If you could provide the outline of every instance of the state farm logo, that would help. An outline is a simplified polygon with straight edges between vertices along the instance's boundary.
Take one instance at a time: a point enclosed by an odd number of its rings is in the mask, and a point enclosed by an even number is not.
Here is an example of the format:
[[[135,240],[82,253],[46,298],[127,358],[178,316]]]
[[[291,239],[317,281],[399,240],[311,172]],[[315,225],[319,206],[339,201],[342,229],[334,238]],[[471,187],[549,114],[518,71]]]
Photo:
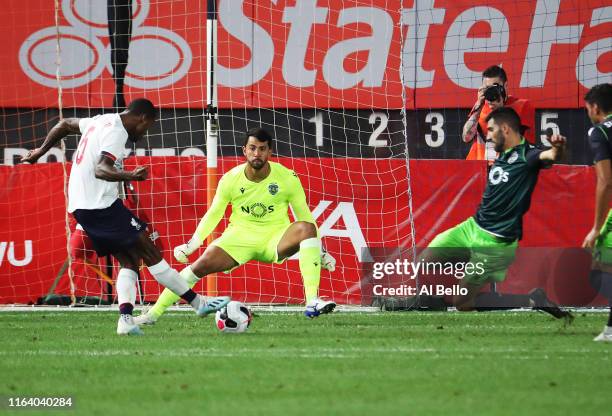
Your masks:
[[[71,26],[48,27],[31,34],[22,44],[19,51],[19,61],[22,69],[33,81],[48,87],[57,88],[56,72],[58,65],[60,72],[60,82],[63,88],[73,88],[85,85],[99,77],[105,67],[111,74],[110,45],[104,46],[100,38],[108,38],[106,3],[83,0],[61,0],[61,12]],[[142,26],[149,12],[149,0],[132,0],[133,26],[129,53],[130,57],[126,72],[125,84],[142,89],[158,89],[175,83],[186,75],[192,63],[192,54],[188,43],[180,36],[169,30],[154,26]],[[59,63],[57,57],[57,36],[59,36]]]
[[[220,27],[251,50],[243,67],[234,63],[244,58],[224,59],[223,55],[216,74],[219,84],[234,88],[248,87],[262,81],[278,65],[286,86],[298,88],[312,88],[322,80],[330,87],[338,90],[384,86],[390,75],[396,77],[390,60],[401,47],[400,78],[390,79],[411,88],[429,88],[441,80],[465,88],[479,88],[482,82],[481,71],[474,68],[472,55],[478,53],[487,64],[512,62],[519,68],[520,88],[544,87],[550,68],[551,50],[559,45],[579,45],[563,56],[565,68],[574,68],[577,81],[588,88],[598,83],[609,82],[610,74],[603,62],[610,51],[611,37],[595,38],[589,32],[591,28],[612,22],[612,7],[594,7],[587,1],[575,2],[573,9],[566,4],[561,8],[561,0],[523,0],[519,8],[502,7],[502,1],[461,2],[428,0],[404,2],[278,1],[219,0],[218,6]],[[278,15],[269,7],[282,9],[282,19],[270,22],[263,17]],[[367,34],[359,36],[363,30],[353,28],[368,26]],[[529,35],[528,40],[517,41],[524,33]],[[489,29],[483,32],[479,28],[484,23]],[[356,58],[367,50],[367,58]],[[345,7],[357,2],[359,7]],[[275,35],[284,31],[287,37]],[[339,29],[343,36],[334,35]],[[252,14],[263,18],[253,19]]]

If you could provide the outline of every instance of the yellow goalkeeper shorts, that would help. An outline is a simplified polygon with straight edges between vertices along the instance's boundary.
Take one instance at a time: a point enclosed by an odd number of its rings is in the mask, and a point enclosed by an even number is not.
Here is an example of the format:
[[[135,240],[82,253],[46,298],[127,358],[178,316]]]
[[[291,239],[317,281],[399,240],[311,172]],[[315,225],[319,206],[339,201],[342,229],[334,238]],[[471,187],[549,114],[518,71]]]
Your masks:
[[[222,249],[232,257],[237,263],[241,265],[251,260],[255,260],[267,263],[283,263],[285,259],[279,260],[277,250],[278,245],[283,236],[291,224],[281,226],[272,228],[253,228],[237,227],[230,224],[220,237],[210,243]]]

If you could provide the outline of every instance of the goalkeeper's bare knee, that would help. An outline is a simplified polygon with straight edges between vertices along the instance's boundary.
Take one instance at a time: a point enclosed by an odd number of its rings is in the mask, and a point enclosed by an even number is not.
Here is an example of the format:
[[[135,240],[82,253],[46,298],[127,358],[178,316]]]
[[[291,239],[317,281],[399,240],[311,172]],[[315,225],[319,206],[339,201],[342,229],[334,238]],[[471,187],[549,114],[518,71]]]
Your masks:
[[[309,222],[302,221],[294,222],[294,227],[297,227],[298,241],[302,241],[311,238],[317,237],[317,230],[315,225]]]

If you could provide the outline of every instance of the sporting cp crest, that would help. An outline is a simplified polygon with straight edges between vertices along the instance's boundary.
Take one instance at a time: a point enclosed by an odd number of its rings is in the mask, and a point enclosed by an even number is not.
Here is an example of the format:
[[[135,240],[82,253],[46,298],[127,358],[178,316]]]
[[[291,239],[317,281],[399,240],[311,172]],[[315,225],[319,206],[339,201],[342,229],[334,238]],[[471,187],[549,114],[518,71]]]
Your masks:
[[[278,193],[279,189],[279,188],[278,184],[274,183],[271,183],[268,185],[268,189],[271,195],[275,195]]]
[[[517,152],[515,150],[509,157],[507,161],[507,163],[511,164],[515,162],[518,158],[519,156]]]

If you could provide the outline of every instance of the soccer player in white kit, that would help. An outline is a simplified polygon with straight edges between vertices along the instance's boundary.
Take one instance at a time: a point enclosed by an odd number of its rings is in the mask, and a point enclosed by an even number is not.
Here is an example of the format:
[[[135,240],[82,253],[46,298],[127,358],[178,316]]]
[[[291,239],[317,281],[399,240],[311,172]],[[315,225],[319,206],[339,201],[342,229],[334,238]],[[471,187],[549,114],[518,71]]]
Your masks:
[[[146,232],[147,224],[135,216],[119,199],[117,181],[144,181],[148,175],[148,168],[140,165],[130,172],[122,171],[116,167],[124,156],[127,139],[137,142],[156,120],[157,110],[149,100],[141,98],[131,102],[124,112],[99,115],[92,118],[68,118],[62,120],[50,130],[42,146],[31,151],[22,158],[23,162],[34,163],[65,136],[78,133],[82,134],[71,170],[68,191],[69,201],[68,208],[90,238],[99,256],[112,254],[121,265],[116,284],[120,314],[116,333],[121,334],[142,335],[139,326],[134,323],[132,316],[136,295],[137,270],[141,259],[158,282],[191,304],[199,316],[204,316],[225,306],[230,301],[229,297],[209,298],[196,294],[170,265],[165,260]]]

